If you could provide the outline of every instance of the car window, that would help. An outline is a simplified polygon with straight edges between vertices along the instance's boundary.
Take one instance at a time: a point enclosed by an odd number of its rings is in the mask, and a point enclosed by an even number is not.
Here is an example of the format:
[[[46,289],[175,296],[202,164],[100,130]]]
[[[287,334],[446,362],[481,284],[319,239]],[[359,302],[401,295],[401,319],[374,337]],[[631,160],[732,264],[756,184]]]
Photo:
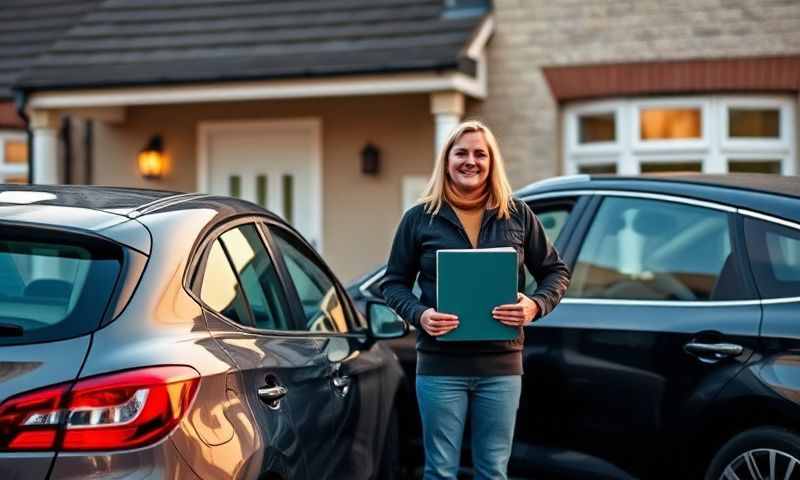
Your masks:
[[[220,241],[216,240],[212,245],[207,259],[201,286],[200,297],[211,309],[242,325],[251,325],[250,314],[243,292]]]
[[[548,240],[553,244],[558,239],[565,224],[574,206],[574,202],[564,202],[566,203],[548,204],[544,204],[530,203],[529,205],[541,222]],[[532,295],[535,291],[538,285],[531,273],[526,268],[525,273],[525,291],[527,295]]]
[[[121,270],[123,255],[121,249],[100,240],[42,230],[3,226],[0,229],[0,324],[9,334],[0,336],[0,344],[14,344],[58,340],[88,333],[99,326]]]
[[[270,227],[273,238],[284,261],[301,303],[306,319],[306,330],[317,332],[345,332],[349,331],[345,306],[332,278],[326,274],[315,255],[303,245],[301,241],[284,229],[276,227]]]
[[[285,330],[289,329],[284,296],[281,283],[274,265],[254,224],[248,224],[228,231],[221,235],[220,239],[225,248],[236,273],[242,289],[253,316],[256,328],[274,330]]]
[[[726,300],[734,299],[746,290],[740,285],[741,279],[731,245],[728,214],[717,210],[670,202],[633,198],[607,197],[603,201],[590,227],[579,253],[567,295],[572,297],[608,299],[685,301]]]
[[[747,247],[758,290],[763,298],[795,297],[800,295],[800,231],[769,222],[750,218],[745,218],[744,222]]]

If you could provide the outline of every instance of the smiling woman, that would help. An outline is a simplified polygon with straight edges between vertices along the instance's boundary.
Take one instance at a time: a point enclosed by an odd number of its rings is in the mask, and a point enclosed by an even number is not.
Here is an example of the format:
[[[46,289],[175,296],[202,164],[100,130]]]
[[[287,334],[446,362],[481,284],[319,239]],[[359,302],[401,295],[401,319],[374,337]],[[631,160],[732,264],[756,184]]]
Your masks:
[[[472,431],[472,456],[477,479],[505,479],[521,388],[523,327],[552,310],[563,296],[569,281],[569,272],[548,240],[541,223],[525,203],[512,198],[501,154],[494,136],[484,124],[471,121],[459,125],[450,135],[438,157],[431,179],[419,204],[406,212],[397,231],[384,278],[383,293],[388,303],[403,317],[417,327],[417,395],[423,427],[423,441],[425,452],[425,478],[456,478],[464,428],[469,413]],[[458,316],[437,311],[437,279],[436,252],[444,249],[491,248],[512,246],[518,254],[517,303],[497,306],[486,315],[518,332],[515,339],[507,341],[440,342],[437,338],[459,327]],[[538,287],[531,297],[523,295],[525,267],[536,277]],[[418,275],[421,297],[417,298],[411,288]]]

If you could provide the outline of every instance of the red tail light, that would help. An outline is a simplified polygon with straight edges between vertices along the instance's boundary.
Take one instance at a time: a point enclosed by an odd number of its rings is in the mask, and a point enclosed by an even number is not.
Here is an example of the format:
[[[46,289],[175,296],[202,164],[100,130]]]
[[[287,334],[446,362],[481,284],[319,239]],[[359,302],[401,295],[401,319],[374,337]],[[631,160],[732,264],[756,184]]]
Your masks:
[[[114,450],[138,447],[157,441],[170,433],[188,409],[195,395],[199,382],[199,375],[194,369],[184,366],[165,366],[141,369],[100,376],[78,381],[67,394],[68,385],[64,384],[24,394],[10,399],[0,406],[0,451],[43,450]]]

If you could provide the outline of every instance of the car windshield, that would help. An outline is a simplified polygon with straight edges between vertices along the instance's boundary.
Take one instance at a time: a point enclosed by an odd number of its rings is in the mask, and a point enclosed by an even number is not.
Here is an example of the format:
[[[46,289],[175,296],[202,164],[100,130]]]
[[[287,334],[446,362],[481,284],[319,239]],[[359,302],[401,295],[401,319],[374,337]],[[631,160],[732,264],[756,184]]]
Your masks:
[[[27,228],[4,226],[0,235],[0,344],[25,343],[69,338],[87,333],[98,326],[120,271],[121,253],[119,248],[93,238]]]

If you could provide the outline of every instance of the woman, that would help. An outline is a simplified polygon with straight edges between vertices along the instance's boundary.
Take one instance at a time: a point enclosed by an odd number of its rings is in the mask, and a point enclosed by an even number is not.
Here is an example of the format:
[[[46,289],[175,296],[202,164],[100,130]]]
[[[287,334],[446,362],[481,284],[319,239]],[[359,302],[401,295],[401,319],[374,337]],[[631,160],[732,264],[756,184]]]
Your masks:
[[[477,479],[507,479],[506,470],[511,451],[514,427],[521,390],[523,327],[549,312],[558,304],[569,284],[569,271],[545,236],[542,225],[526,204],[513,198],[497,143],[489,128],[476,121],[467,121],[458,126],[450,136],[438,156],[431,179],[419,204],[406,212],[396,232],[386,271],[383,292],[388,303],[404,318],[417,328],[417,397],[422,421],[425,456],[425,479],[456,479],[466,415],[470,412],[473,463]],[[436,250],[443,249],[501,247],[516,247],[519,259],[518,286],[524,287],[524,267],[528,269],[538,282],[538,288],[530,298],[519,292],[517,304],[497,306],[492,312],[496,320],[520,331],[513,341],[439,342],[436,338],[458,327],[458,317],[436,311]],[[412,295],[412,286],[418,274],[421,298]]]

